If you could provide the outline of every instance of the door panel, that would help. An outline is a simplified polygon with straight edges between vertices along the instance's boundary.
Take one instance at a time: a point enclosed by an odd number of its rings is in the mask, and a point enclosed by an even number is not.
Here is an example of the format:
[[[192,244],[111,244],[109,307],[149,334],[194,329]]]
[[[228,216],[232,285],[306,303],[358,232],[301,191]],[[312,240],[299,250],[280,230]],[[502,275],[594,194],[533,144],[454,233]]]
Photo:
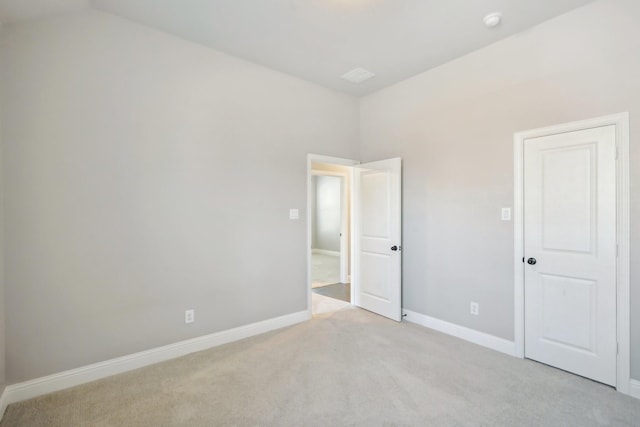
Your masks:
[[[390,179],[389,175],[386,171],[366,170],[362,170],[360,176],[362,211],[367,213],[362,218],[362,236],[368,238],[390,239],[389,209]]]
[[[534,258],[536,262],[525,266],[525,356],[614,386],[616,379],[616,243],[615,125],[525,140],[524,157],[524,224],[525,258]]]
[[[401,223],[401,179],[401,160],[397,158],[355,166],[354,177],[354,247],[353,284],[355,291],[355,305],[397,321],[401,321]],[[397,250],[391,250],[394,245]]]
[[[549,342],[561,344],[578,349],[595,353],[595,343],[596,317],[595,296],[596,282],[592,280],[587,280],[544,274],[540,276],[542,285],[540,291],[544,294],[540,296],[543,326],[543,339]]]
[[[597,154],[595,144],[587,144],[572,147],[543,151],[542,153],[544,188],[542,194],[543,216],[542,220],[543,230],[543,246],[545,250],[555,250],[590,253],[593,234],[595,233],[595,222],[594,207],[596,188],[595,162]]]
[[[389,255],[384,255],[363,251],[361,257],[361,271],[360,292],[371,297],[378,298],[383,301],[390,301],[391,297],[390,288],[390,281],[391,261]]]

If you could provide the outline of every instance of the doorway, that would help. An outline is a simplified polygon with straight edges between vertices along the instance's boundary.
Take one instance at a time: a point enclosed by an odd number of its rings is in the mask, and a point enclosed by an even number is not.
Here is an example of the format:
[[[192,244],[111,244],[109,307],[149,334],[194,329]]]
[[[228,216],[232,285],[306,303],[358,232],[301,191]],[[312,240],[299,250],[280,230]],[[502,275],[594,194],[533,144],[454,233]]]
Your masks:
[[[311,161],[310,191],[309,195],[311,243],[310,277],[312,296],[312,311],[316,314],[332,311],[348,306],[351,302],[350,260],[351,174],[351,166],[325,161]]]
[[[401,321],[401,267],[402,263],[401,202],[401,159],[397,158],[375,161],[362,164],[357,161],[310,154],[307,158],[307,275],[308,310],[310,317],[319,310],[315,301],[336,302],[347,305],[351,304],[396,321]],[[349,288],[341,289],[342,294],[348,296],[348,302],[328,296],[321,295],[319,291],[312,287],[314,236],[313,217],[318,207],[317,195],[312,187],[320,185],[314,176],[325,174],[332,171],[333,175],[344,177],[346,191],[341,193],[342,229],[340,236],[340,255],[342,268],[341,281],[336,288],[349,284]],[[315,248],[321,255],[324,249]]]
[[[616,387],[620,392],[629,393],[629,291],[628,118],[628,114],[620,114],[515,134],[515,212],[515,283],[515,341],[517,354]]]

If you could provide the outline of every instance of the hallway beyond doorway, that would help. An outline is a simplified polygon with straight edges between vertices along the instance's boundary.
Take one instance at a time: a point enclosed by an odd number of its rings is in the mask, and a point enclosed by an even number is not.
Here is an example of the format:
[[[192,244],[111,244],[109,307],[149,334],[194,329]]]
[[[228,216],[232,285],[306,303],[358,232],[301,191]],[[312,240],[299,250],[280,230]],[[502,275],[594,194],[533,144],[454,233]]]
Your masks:
[[[340,282],[340,257],[336,255],[330,255],[314,253],[312,255],[311,270],[312,288],[316,288],[329,285],[335,284]]]

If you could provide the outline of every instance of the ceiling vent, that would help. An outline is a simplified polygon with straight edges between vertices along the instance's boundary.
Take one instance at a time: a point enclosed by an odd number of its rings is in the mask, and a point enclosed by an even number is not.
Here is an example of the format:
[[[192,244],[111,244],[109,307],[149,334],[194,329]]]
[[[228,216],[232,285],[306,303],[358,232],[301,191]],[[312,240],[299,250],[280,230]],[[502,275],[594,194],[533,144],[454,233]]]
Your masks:
[[[361,68],[356,68],[342,75],[341,78],[350,82],[357,84],[359,84],[368,80],[376,76],[375,74],[365,69]]]

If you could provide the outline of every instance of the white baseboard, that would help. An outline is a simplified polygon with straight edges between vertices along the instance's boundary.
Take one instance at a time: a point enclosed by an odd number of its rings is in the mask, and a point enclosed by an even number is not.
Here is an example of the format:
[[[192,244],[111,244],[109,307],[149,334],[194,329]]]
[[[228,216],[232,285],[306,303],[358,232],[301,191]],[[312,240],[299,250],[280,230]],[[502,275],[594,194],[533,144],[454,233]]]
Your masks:
[[[465,327],[448,322],[412,311],[403,309],[405,315],[404,320],[459,338],[512,356],[516,356],[515,346],[514,342]]]
[[[71,387],[157,363],[253,336],[306,321],[311,317],[306,310],[203,336],[113,359],[31,380],[24,382],[8,385],[0,397],[0,421],[7,406],[16,402]]]
[[[640,381],[638,380],[632,379],[630,380],[629,395],[635,398],[640,399]]]
[[[312,249],[312,254],[326,255],[331,256],[340,256],[340,252],[338,251],[333,251],[321,249]]]
[[[8,405],[7,400],[6,394],[6,389],[5,387],[0,394],[0,421],[1,421],[4,415],[6,409]]]

